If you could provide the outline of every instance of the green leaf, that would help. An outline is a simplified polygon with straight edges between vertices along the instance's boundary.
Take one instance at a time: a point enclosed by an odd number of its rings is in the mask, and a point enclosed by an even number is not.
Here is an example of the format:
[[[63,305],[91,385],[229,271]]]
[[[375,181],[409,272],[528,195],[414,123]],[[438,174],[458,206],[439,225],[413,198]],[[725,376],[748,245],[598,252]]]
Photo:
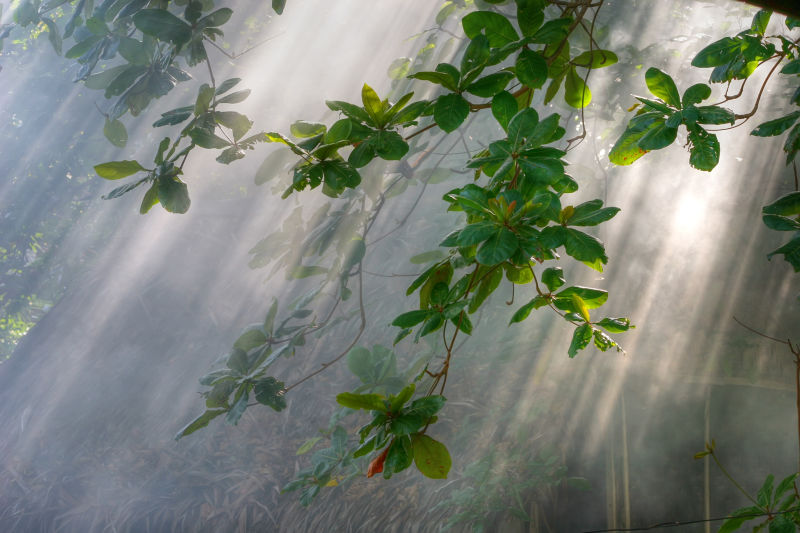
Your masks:
[[[800,215],[800,192],[791,192],[779,198],[770,204],[762,208],[762,213],[766,215],[778,215],[785,216]]]
[[[461,86],[473,79],[483,70],[489,58],[490,52],[490,48],[488,38],[482,34],[478,34],[471,40],[464,53],[461,63]]]
[[[298,279],[302,279],[318,275],[323,275],[328,273],[330,269],[315,265],[298,265],[291,270],[289,274],[291,278]]]
[[[531,88],[536,89],[542,87],[547,78],[548,72],[548,66],[546,61],[540,53],[531,50],[523,47],[515,63],[515,71],[518,78],[523,84]]]
[[[248,117],[240,113],[231,111],[215,111],[214,116],[215,120],[220,124],[230,129],[233,135],[234,141],[237,141],[243,137],[250,129],[253,123]]]
[[[409,78],[422,80],[438,84],[454,92],[458,90],[457,82],[459,78],[454,78],[450,73],[435,71],[423,71],[421,72],[415,73],[408,76]]]
[[[491,271],[491,273],[484,275],[478,287],[478,289],[473,295],[468,308],[468,313],[474,313],[486,299],[499,285],[502,280],[502,269],[498,268]]]
[[[159,202],[168,212],[182,214],[187,212],[190,206],[190,199],[188,193],[188,188],[186,184],[176,178],[168,177],[162,177],[157,180]]]
[[[295,454],[296,456],[302,455],[309,452],[323,437],[313,437],[306,440],[298,449]]]
[[[154,205],[158,203],[158,184],[154,182],[151,186],[146,192],[141,203],[139,212],[142,214],[146,214]]]
[[[582,67],[601,68],[613,65],[618,62],[618,57],[614,52],[607,50],[594,50],[590,51],[585,51],[569,61],[574,65]]]
[[[256,401],[262,404],[270,407],[276,411],[280,411],[287,407],[286,401],[284,395],[284,383],[275,379],[274,377],[267,377],[256,382],[254,386],[254,390]]]
[[[567,104],[574,108],[579,109],[585,107],[591,102],[592,96],[591,92],[577,72],[574,67],[570,67],[567,72],[565,84],[565,100]]]
[[[250,95],[251,91],[250,89],[245,89],[240,91],[234,92],[216,100],[216,104],[224,104],[229,103],[233,104],[242,102]]]
[[[103,132],[106,138],[114,145],[121,148],[126,146],[128,137],[126,129],[123,123],[116,119],[110,120],[106,118]]]
[[[685,91],[682,100],[683,107],[687,107],[701,102],[711,96],[711,89],[707,84],[699,83],[691,86]]]
[[[262,346],[267,342],[267,338],[259,326],[248,329],[240,335],[234,343],[233,347],[244,352],[248,352],[257,347]]]
[[[102,178],[110,180],[114,180],[129,176],[141,171],[147,171],[136,161],[130,160],[109,162],[93,166],[95,171]]]
[[[508,84],[514,77],[511,72],[501,71],[496,73],[485,76],[468,85],[465,90],[470,93],[480,97],[489,98],[493,97],[501,91],[503,91]]]
[[[225,409],[211,409],[206,411],[186,426],[175,436],[175,440],[177,440],[207,426],[211,420],[223,414],[228,410]]]
[[[571,228],[565,228],[565,242],[564,244],[567,254],[596,270],[602,272],[603,268],[602,265],[607,263],[608,259],[602,244],[599,240],[592,236]]]
[[[383,396],[374,393],[368,394],[358,394],[347,392],[336,395],[336,401],[341,405],[353,409],[360,410],[358,409],[371,410],[385,412],[387,411]]]
[[[517,21],[524,36],[529,37],[533,36],[541,26],[544,20],[544,3],[537,0],[517,0]]]
[[[577,352],[585,348],[591,342],[593,330],[590,324],[586,323],[579,326],[575,329],[568,351],[569,357],[574,358]]]
[[[654,67],[650,67],[646,72],[645,79],[647,86],[651,93],[672,107],[681,109],[681,100],[676,86],[672,78],[662,71]]]
[[[365,83],[362,88],[362,100],[365,110],[372,120],[372,123],[377,127],[381,127],[383,124],[383,119],[384,113],[383,104],[380,98],[374,90],[370,86]]]
[[[771,16],[772,10],[762,9],[757,12],[752,21],[751,26],[751,32],[761,36],[763,36],[765,32]]]
[[[438,97],[434,106],[434,119],[441,129],[448,133],[452,132],[460,126],[469,114],[469,104],[460,94],[446,94]]]
[[[508,125],[508,140],[515,148],[522,147],[525,139],[533,134],[539,122],[538,113],[532,108],[525,108],[518,112],[510,121]]]
[[[239,83],[241,82],[241,78],[231,78],[224,81],[216,87],[216,91],[215,93],[217,96],[223,94],[228,91]]]
[[[547,299],[541,296],[537,296],[524,305],[514,313],[508,325],[519,322],[527,318],[530,314],[532,310],[540,308],[547,305]]]
[[[498,231],[488,238],[478,250],[476,257],[479,263],[489,266],[495,265],[500,263],[511,257],[518,247],[519,243],[515,234],[505,227],[501,227]]]
[[[767,259],[771,259],[775,255],[780,254],[784,255],[784,259],[791,264],[796,272],[800,272],[800,235],[796,235],[792,240],[767,255]]]
[[[226,416],[226,422],[230,424],[237,425],[247,407],[249,399],[249,385],[243,385],[237,392],[238,398],[231,407]]]
[[[285,7],[286,1],[287,0],[272,0],[272,7],[275,12],[280,16],[283,12]]]
[[[465,34],[472,40],[483,31],[488,38],[490,46],[494,48],[498,48],[515,41],[519,39],[519,36],[508,19],[501,14],[488,11],[475,11],[465,16],[462,20],[462,24]]]
[[[690,146],[690,165],[698,170],[710,171],[718,164],[720,151],[720,146],[716,136],[699,127],[697,129],[689,132],[688,139]]]
[[[216,27],[226,24],[225,23],[229,20],[233,13],[232,9],[225,7],[216,10],[199,20],[196,24],[197,28]]]
[[[449,452],[444,444],[437,441],[426,435],[417,433],[411,436],[415,464],[421,473],[427,477],[435,479],[445,479],[449,472],[452,462]]]
[[[226,148],[231,145],[228,141],[204,129],[198,128],[194,128],[189,131],[189,135],[193,143],[203,148],[212,149]]]
[[[544,270],[541,275],[542,281],[547,287],[550,292],[553,292],[565,284],[565,279],[563,274],[563,270],[559,267],[551,267]]]
[[[656,128],[663,124],[663,118],[661,113],[657,112],[647,112],[633,118],[629,123],[627,128],[617,141],[609,154],[609,160],[616,165],[629,165],[641,157],[648,152],[639,146],[639,140],[651,130]]]
[[[409,383],[396,395],[391,397],[391,412],[398,412],[413,395],[416,389],[415,383]]]
[[[661,149],[673,143],[677,137],[677,127],[671,127],[666,125],[664,121],[658,121],[638,140],[638,146],[644,150],[649,151]]]
[[[136,27],[145,34],[154,36],[163,41],[167,41],[179,45],[185,44],[191,39],[192,33],[192,27],[165,9],[144,9],[133,15],[133,20]]]
[[[310,138],[326,133],[326,125],[319,123],[312,123],[301,120],[299,120],[290,125],[290,131],[293,136],[300,138]]]
[[[605,318],[595,324],[601,327],[612,333],[622,333],[636,326],[630,325],[630,320],[627,318]]]
[[[701,106],[696,108],[698,113],[698,117],[697,122],[701,124],[734,124],[735,120],[735,114],[731,110],[717,106]]]
[[[404,313],[395,318],[391,325],[403,328],[408,328],[416,325],[430,317],[434,312],[425,308],[424,310],[415,310]]]
[[[780,73],[790,75],[793,74],[800,74],[800,59],[794,59],[783,66]]]
[[[391,475],[406,469],[412,464],[412,447],[410,438],[406,435],[393,440],[389,447],[384,464],[383,477],[388,479]]]
[[[771,120],[761,124],[752,131],[751,135],[763,137],[776,136],[781,134],[793,126],[794,124],[800,116],[800,111],[794,111],[794,112],[779,118]]]
[[[576,295],[580,297],[584,305],[589,309],[594,309],[603,305],[608,300],[608,292],[604,290],[579,286],[573,286],[566,288],[556,295],[554,302],[555,306],[560,309],[571,312],[578,312],[579,310],[574,304],[572,297]]]
[[[771,474],[769,474],[762,485],[757,494],[757,501],[760,506],[767,507],[771,503],[774,483],[774,476]]]
[[[425,264],[431,261],[440,261],[448,256],[444,251],[440,250],[433,250],[425,252],[413,256],[408,260],[413,264]]]
[[[728,63],[735,59],[741,48],[742,41],[728,37],[725,37],[705,47],[696,55],[692,61],[692,66],[702,68],[722,66]]]
[[[518,105],[516,100],[508,91],[501,91],[492,98],[491,109],[493,115],[505,132],[508,132],[508,124],[511,119],[518,111]]]
[[[718,532],[719,533],[732,533],[740,529],[743,524],[747,521],[765,514],[761,508],[756,506],[749,506],[751,507],[740,508],[731,513],[729,518],[723,523]]]
[[[532,37],[533,42],[541,44],[556,44],[566,39],[572,22],[570,17],[548,20]]]

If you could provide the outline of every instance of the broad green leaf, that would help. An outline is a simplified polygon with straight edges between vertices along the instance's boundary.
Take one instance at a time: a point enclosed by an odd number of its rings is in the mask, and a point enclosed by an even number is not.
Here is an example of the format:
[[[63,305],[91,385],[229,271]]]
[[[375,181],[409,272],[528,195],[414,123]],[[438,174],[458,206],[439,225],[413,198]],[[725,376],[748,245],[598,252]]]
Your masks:
[[[168,41],[174,44],[181,45],[186,43],[191,39],[192,33],[192,27],[165,9],[144,9],[133,15],[133,20],[136,27],[145,34],[154,36],[163,41]]]
[[[190,199],[188,193],[188,188],[186,184],[176,178],[168,177],[162,177],[157,180],[159,203],[169,212],[182,214],[187,212],[190,206]]]
[[[509,121],[508,128],[508,139],[514,148],[523,147],[525,139],[533,134],[539,121],[538,113],[532,108],[525,108],[520,111]]]
[[[480,243],[486,240],[492,235],[498,231],[498,226],[494,223],[487,221],[481,221],[468,225],[459,232],[457,242],[458,246],[469,246]]]
[[[326,105],[333,111],[340,111],[346,116],[355,120],[358,122],[369,123],[371,119],[368,113],[363,108],[347,102],[339,101],[326,101]]]
[[[547,62],[541,54],[524,47],[517,58],[515,65],[515,72],[520,82],[529,87],[535,89],[542,87],[547,78],[548,70]]]
[[[800,111],[794,111],[794,112],[779,118],[771,120],[761,124],[751,132],[751,135],[763,137],[776,136],[781,134],[793,126],[794,124],[800,116]]]
[[[403,328],[413,327],[431,316],[434,312],[425,308],[424,310],[415,310],[404,313],[395,318],[391,325]]]
[[[608,259],[602,244],[599,240],[592,236],[571,228],[565,228],[565,249],[568,255],[586,264],[596,270],[602,272],[603,269],[602,265],[607,263]]]
[[[237,425],[248,405],[249,397],[249,385],[243,385],[237,392],[238,397],[228,412],[226,418],[226,422],[230,424]]]
[[[481,264],[489,266],[495,265],[500,263],[511,257],[518,247],[518,241],[515,234],[505,227],[501,227],[498,231],[488,238],[480,247],[477,252],[476,258]]]
[[[199,20],[196,24],[197,28],[215,27],[223,25],[229,20],[233,13],[232,9],[225,7],[223,7],[212,12]]]
[[[228,91],[239,83],[241,82],[241,78],[231,78],[224,81],[218,86],[217,85],[215,94],[219,95],[223,94]]]
[[[550,292],[553,292],[565,284],[565,279],[563,274],[563,270],[559,267],[551,267],[544,270],[541,275],[542,281],[547,287]]]
[[[747,507],[738,509],[730,513],[730,517],[723,523],[718,532],[719,533],[732,533],[740,529],[744,522],[764,515],[764,511],[760,507],[754,506]]]
[[[475,11],[465,16],[462,20],[462,24],[465,33],[471,40],[483,32],[488,37],[490,46],[495,48],[503,46],[519,39],[519,36],[508,19],[501,14],[487,11]]]
[[[662,71],[652,66],[646,71],[645,78],[646,83],[651,93],[672,107],[681,109],[681,100],[676,86],[672,78]]]
[[[769,474],[762,485],[757,494],[757,500],[758,504],[764,507],[768,506],[771,503],[774,483],[774,476],[771,474]]]
[[[547,299],[541,296],[537,296],[524,305],[514,313],[508,325],[519,322],[527,318],[532,310],[540,308],[547,305]]]
[[[407,436],[403,436],[394,439],[390,445],[384,463],[383,477],[387,479],[392,475],[408,468],[412,462],[412,447],[410,438]]]
[[[151,186],[146,192],[144,196],[140,205],[140,214],[146,214],[154,205],[158,203],[158,185],[155,181]]]
[[[230,129],[233,135],[234,141],[237,141],[243,137],[250,129],[253,123],[250,119],[241,113],[230,111],[215,111],[214,117],[218,123]]]
[[[137,161],[131,160],[108,162],[93,166],[95,171],[102,178],[110,180],[114,180],[126,177],[141,171],[147,171]]]
[[[574,67],[570,67],[567,72],[565,84],[565,100],[567,104],[574,108],[579,109],[585,107],[591,102],[592,96],[591,92],[583,80],[578,74]]]
[[[428,263],[432,261],[440,261],[448,256],[444,251],[440,250],[432,250],[415,255],[408,259],[410,263],[419,265]]]
[[[800,59],[794,59],[783,66],[780,73],[790,75],[793,74],[800,74]]]
[[[771,16],[772,10],[762,9],[757,12],[752,21],[751,26],[751,32],[755,33],[758,35],[763,36],[765,32]]]
[[[562,18],[549,20],[542,25],[531,38],[535,43],[544,44],[555,44],[561,42],[567,37],[569,29],[572,23],[572,18]]]
[[[245,90],[236,91],[216,100],[216,104],[222,104],[229,103],[233,104],[242,102],[250,95],[251,91],[250,89],[243,89]]]
[[[374,393],[368,394],[358,394],[347,392],[336,395],[336,401],[341,405],[353,409],[359,410],[360,409],[386,412],[387,408],[384,402],[383,396]]]
[[[697,106],[698,117],[697,122],[701,124],[734,124],[735,120],[735,115],[731,110],[718,106]]]
[[[689,132],[688,139],[690,146],[690,165],[698,170],[710,171],[718,164],[720,151],[720,146],[718,141],[716,135],[709,133],[701,128]]]
[[[490,49],[488,38],[482,34],[478,34],[471,40],[464,53],[461,63],[461,80],[460,85],[462,87],[476,77],[483,69],[489,59]]]
[[[604,318],[595,324],[601,327],[612,333],[622,333],[636,326],[630,325],[630,320],[627,318]]]
[[[532,37],[541,26],[544,20],[544,3],[537,0],[517,0],[517,21],[524,36],[528,37]]]
[[[260,327],[254,327],[247,330],[240,335],[234,343],[234,348],[247,352],[257,347],[262,346],[267,342],[267,338]]]
[[[590,324],[586,323],[579,326],[575,329],[568,351],[569,357],[572,358],[576,356],[578,351],[582,350],[591,342],[593,330]]]
[[[313,437],[306,440],[298,449],[295,454],[296,456],[302,455],[309,452],[323,437]]]
[[[609,154],[609,160],[616,165],[629,165],[641,157],[647,152],[642,148],[638,144],[641,138],[649,131],[660,126],[663,122],[662,114],[658,112],[648,112],[635,117],[630,121],[625,131],[616,142]]]
[[[769,260],[775,255],[779,254],[783,255],[785,260],[791,264],[796,272],[800,272],[800,235],[796,235],[793,239],[784,245],[777,249],[766,255]]]
[[[503,272],[501,268],[496,268],[488,274],[485,274],[478,286],[478,289],[474,293],[469,303],[468,312],[473,314],[486,299],[499,285],[502,280]]]
[[[424,71],[409,75],[408,78],[417,79],[434,83],[441,85],[447,89],[453,91],[459,90],[457,84],[458,78],[454,79],[452,75],[448,73],[435,71]]]
[[[300,138],[310,138],[326,133],[326,125],[319,123],[312,123],[301,120],[299,120],[290,125],[290,131],[293,136]]]
[[[446,94],[438,97],[434,107],[434,119],[441,129],[448,133],[452,132],[462,124],[469,114],[470,109],[469,104],[460,94]]]
[[[298,265],[292,269],[289,273],[290,277],[296,279],[302,279],[318,275],[323,275],[328,273],[329,269],[321,266],[313,265]]]
[[[206,411],[186,426],[175,436],[175,440],[177,440],[207,426],[211,420],[223,414],[228,410],[225,409],[212,409]]]
[[[762,212],[763,214],[787,216],[800,215],[800,192],[791,192],[779,198],[770,204],[763,207]]]
[[[508,124],[511,119],[518,111],[518,105],[516,100],[508,91],[502,91],[493,97],[491,105],[491,110],[494,117],[506,132],[508,129]]]
[[[201,147],[209,149],[214,149],[225,148],[231,145],[228,141],[204,129],[198,128],[194,128],[189,131],[189,135],[193,143]]]
[[[485,76],[468,85],[465,90],[470,93],[480,97],[489,98],[493,97],[501,91],[503,91],[508,84],[514,77],[511,72],[501,71],[496,73]]]
[[[280,16],[283,12],[286,4],[286,0],[272,0],[272,7],[275,12]]]
[[[257,402],[270,407],[276,411],[280,411],[287,407],[286,401],[284,395],[284,383],[275,379],[274,377],[267,377],[256,382],[254,386],[254,393]]]
[[[711,89],[707,84],[699,83],[691,86],[685,91],[682,100],[683,107],[686,107],[697,104],[710,97],[711,93]]]
[[[411,436],[415,464],[422,474],[429,478],[438,479],[445,479],[449,472],[452,462],[449,452],[445,445],[424,434],[415,434]]]
[[[572,295],[576,295],[580,297],[584,305],[589,309],[594,309],[603,305],[608,300],[608,292],[604,290],[579,286],[571,286],[558,293],[555,298],[554,303],[559,309],[574,312],[579,312],[572,299]]]
[[[391,397],[390,401],[391,405],[390,407],[392,412],[398,412],[408,401],[413,395],[416,389],[415,383],[409,383],[396,395]]]
[[[594,50],[590,51],[585,51],[569,61],[574,65],[582,67],[601,68],[613,65],[618,62],[618,58],[615,53],[608,50]]]
[[[110,120],[106,118],[103,132],[106,138],[114,145],[121,148],[126,146],[128,138],[126,129],[123,123],[116,119]]]
[[[740,51],[742,41],[729,37],[725,37],[705,47],[696,55],[692,61],[692,66],[702,68],[711,67],[715,67],[727,64],[735,58]]]
[[[677,137],[677,127],[669,127],[663,121],[659,121],[650,129],[645,133],[638,142],[638,146],[644,150],[649,151],[661,149],[673,143]]]
[[[374,90],[370,86],[365,83],[362,88],[361,96],[364,108],[367,113],[371,118],[373,123],[376,127],[380,127],[383,125],[384,111],[383,104],[380,98]]]

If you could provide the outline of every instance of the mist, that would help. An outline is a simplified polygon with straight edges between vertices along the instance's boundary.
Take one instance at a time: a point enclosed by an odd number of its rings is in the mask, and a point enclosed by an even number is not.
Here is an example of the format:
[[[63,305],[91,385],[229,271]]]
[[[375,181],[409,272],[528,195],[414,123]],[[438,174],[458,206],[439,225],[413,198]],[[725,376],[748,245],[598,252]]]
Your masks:
[[[442,195],[473,180],[467,159],[503,133],[492,117],[475,113],[451,136],[432,130],[416,137],[404,162],[369,164],[363,171],[366,198],[347,194],[333,200],[316,189],[281,198],[297,160],[285,146],[264,143],[231,165],[218,164],[210,151],[192,154],[183,170],[193,203],[186,215],[170,214],[158,206],[140,216],[140,191],[104,201],[114,185],[92,172],[98,162],[132,159],[149,161],[164,132],[149,127],[164,111],[194,100],[203,68],[136,119],[126,118],[129,142],[120,149],[103,138],[102,95],[71,82],[75,70],[42,39],[0,51],[0,225],[2,317],[20,333],[3,335],[0,351],[0,531],[183,531],[415,531],[582,532],[724,517],[749,502],[709,459],[693,459],[713,438],[719,458],[738,483],[754,494],[770,472],[779,480],[799,469],[792,353],[766,336],[796,341],[800,333],[800,280],[784,260],[766,255],[782,244],[781,235],[763,226],[760,208],[795,188],[791,167],[785,167],[780,137],[757,139],[748,134],[759,123],[785,114],[787,85],[771,84],[760,102],[762,112],[745,126],[720,133],[721,163],[710,173],[690,168],[685,138],[624,168],[610,164],[607,153],[623,131],[650,65],[671,73],[680,88],[707,81],[707,71],[689,67],[695,52],[718,38],[748,27],[756,9],[738,2],[607,1],[596,21],[603,47],[618,52],[620,63],[590,74],[594,101],[582,113],[566,106],[561,95],[545,106],[539,90],[532,105],[543,116],[555,112],[568,119],[567,139],[586,129],[586,137],[567,153],[568,171],[582,186],[570,203],[599,198],[622,211],[598,233],[610,259],[602,274],[577,263],[562,265],[569,283],[609,290],[606,316],[629,316],[637,328],[616,337],[625,352],[589,350],[567,357],[572,328],[543,309],[518,324],[506,325],[530,295],[501,286],[474,320],[473,335],[457,343],[445,394],[448,401],[431,433],[450,448],[453,466],[446,480],[428,479],[412,468],[386,480],[366,477],[366,457],[304,507],[297,492],[280,493],[342,425],[352,445],[367,415],[338,407],[334,396],[362,385],[343,357],[351,346],[391,348],[397,358],[393,375],[411,379],[442,358],[442,338],[406,339],[394,346],[393,316],[417,308],[417,296],[405,292],[417,275],[448,253],[438,244],[464,221],[463,214],[445,211]],[[215,56],[216,81],[239,76],[252,95],[237,109],[255,121],[253,131],[286,131],[295,120],[331,123],[337,119],[325,100],[359,101],[364,82],[393,101],[412,89],[418,98],[435,98],[435,86],[392,74],[390,65],[432,70],[437,63],[460,58],[466,43],[457,16],[437,27],[438,2],[419,0],[350,1],[290,0],[280,17],[266,6],[234,8],[226,56]],[[289,386],[284,411],[251,405],[235,426],[217,417],[206,428],[176,441],[174,435],[204,411],[199,378],[221,365],[242,331],[263,321],[275,301],[280,321],[296,310],[311,309],[313,318],[332,317],[331,326],[312,331],[268,372]],[[350,298],[334,305],[338,279],[333,274],[299,275],[298,266],[321,265],[333,273],[358,228],[369,226],[363,265],[346,283]],[[765,73],[759,73],[736,105],[751,105]],[[721,521],[681,525],[679,531],[717,531]],[[312,248],[322,219],[329,248]]]

